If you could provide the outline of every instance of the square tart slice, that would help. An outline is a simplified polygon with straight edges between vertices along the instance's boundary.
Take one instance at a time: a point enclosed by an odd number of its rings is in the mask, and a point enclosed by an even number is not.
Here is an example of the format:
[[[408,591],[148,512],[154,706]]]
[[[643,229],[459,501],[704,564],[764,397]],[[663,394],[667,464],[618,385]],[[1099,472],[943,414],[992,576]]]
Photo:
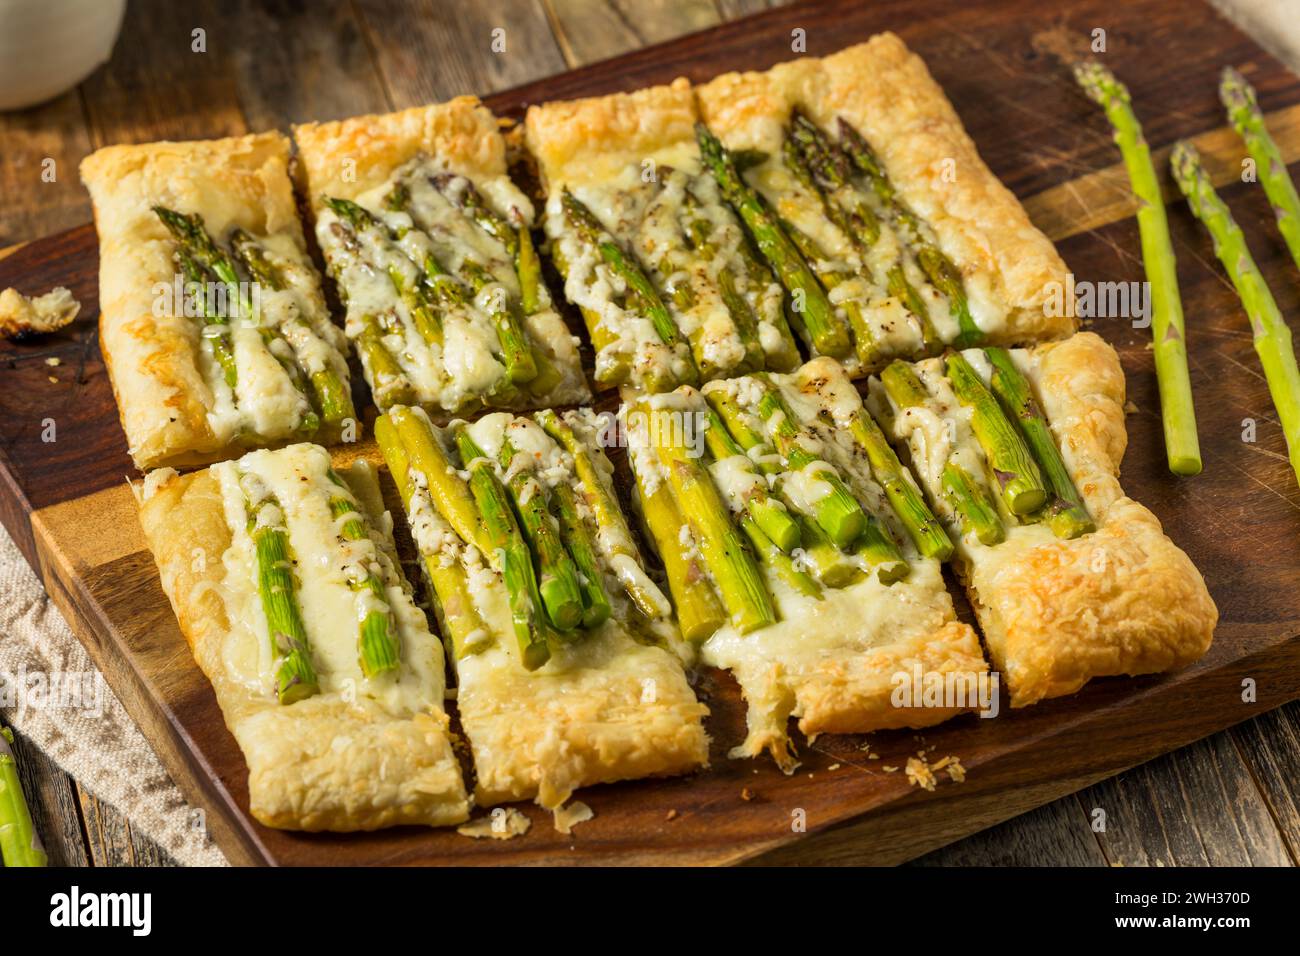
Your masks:
[[[495,117],[473,97],[461,97],[446,103],[293,128],[299,151],[300,184],[309,201],[317,239],[346,310],[346,333],[355,345],[377,406],[418,405],[438,416],[494,408],[530,408],[582,402],[591,396],[580,366],[576,341],[552,306],[531,238],[533,206],[507,175],[505,143]]]
[[[612,486],[612,468],[598,441],[604,421],[585,411],[490,414],[471,424],[459,421],[439,430],[419,408],[395,407],[376,421],[376,436],[400,492],[456,673],[458,714],[472,751],[477,778],[475,798],[480,805],[531,798],[556,811],[577,788],[599,783],[685,773],[707,763],[708,739],[701,721],[708,711],[693,695],[677,652],[683,651],[666,597],[646,574]]]
[[[784,312],[782,288],[752,244],[701,158],[694,130],[698,117],[689,83],[681,78],[672,84],[598,98],[548,103],[528,110],[525,141],[538,162],[547,195],[545,224],[553,258],[565,282],[565,297],[580,310],[596,351],[596,382],[603,387],[628,385],[653,392],[750,371],[789,371],[801,360]]]
[[[789,773],[797,765],[787,723],[792,716],[805,736],[930,726],[979,707],[986,666],[976,633],[956,618],[939,563],[951,553],[951,544],[862,403],[844,367],[822,356],[787,374],[761,373],[636,400],[624,413],[628,444],[644,521],[662,559],[683,635],[696,643],[702,662],[732,671],[748,703],[748,736],[731,756],[755,756],[766,751]]]
[[[336,472],[326,449],[307,443],[273,451],[263,450],[189,474],[157,469],[144,480],[139,517],[182,631],[200,668],[210,680],[226,723],[248,761],[250,811],[262,824],[283,829],[353,831],[403,824],[448,825],[467,819],[468,801],[445,714],[443,649],[414,601],[396,555],[373,466],[363,462]]]
[[[1009,687],[1013,707],[1074,692],[1095,676],[1154,673],[1180,668],[1198,659],[1210,645],[1218,613],[1198,569],[1167,536],[1153,513],[1124,494],[1117,477],[1127,438],[1124,423],[1125,382],[1116,352],[1094,333],[1080,333],[1068,339],[1023,350],[970,349],[910,365],[898,361],[871,381],[869,402],[915,470],[930,501],[956,540],[956,567],[966,586],[995,666]]]
[[[695,89],[702,120],[727,149],[749,195],[759,196],[823,287],[832,312],[830,322],[814,288],[801,308],[805,337],[815,352],[837,357],[855,376],[880,369],[890,358],[936,354],[946,344],[1018,344],[1069,335],[1074,321],[1044,309],[1045,298],[1064,287],[1066,268],[1050,241],[1031,224],[1022,206],[984,165],[955,111],[922,62],[891,32],[823,58],[803,57],[763,72],[727,73]]]
[[[79,171],[92,197],[100,243],[100,339],[133,461],[142,469],[199,464],[231,457],[249,448],[307,440],[333,443],[355,428],[343,334],[329,319],[318,275],[307,252],[288,172],[289,140],[276,132],[220,140],[107,147],[84,159]]]

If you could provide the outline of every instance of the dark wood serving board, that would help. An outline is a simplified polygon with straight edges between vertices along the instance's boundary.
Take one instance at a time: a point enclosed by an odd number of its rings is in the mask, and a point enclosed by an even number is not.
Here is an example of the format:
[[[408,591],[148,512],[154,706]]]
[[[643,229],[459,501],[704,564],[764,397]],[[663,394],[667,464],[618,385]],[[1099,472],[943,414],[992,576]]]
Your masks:
[[[267,830],[247,816],[246,768],[207,683],[189,657],[142,539],[126,479],[134,477],[96,339],[97,249],[90,224],[0,254],[0,284],[34,293],[65,284],[84,305],[75,325],[36,344],[0,344],[0,517],[191,803],[204,809],[211,834],[235,862],[290,864],[872,862],[900,862],[1300,696],[1300,497],[1239,304],[1213,259],[1208,239],[1179,202],[1170,215],[1186,311],[1205,472],[1195,479],[1174,479],[1165,469],[1149,334],[1124,319],[1097,319],[1091,326],[1120,349],[1133,405],[1123,483],[1130,494],[1150,507],[1202,571],[1222,614],[1214,645],[1202,661],[1179,675],[1097,681],[1074,696],[985,720],[967,716],[921,734],[885,733],[864,737],[826,737],[802,747],[803,767],[785,777],[767,761],[728,761],[725,751],[742,737],[744,706],[729,676],[706,671],[697,687],[711,708],[712,768],[688,778],[594,787],[579,795],[597,815],[566,838],[534,807],[532,831],[509,842],[469,840],[450,831],[402,829],[362,835],[302,835]],[[1103,116],[1076,91],[1063,61],[1086,52],[1093,29],[1106,29],[1106,61],[1128,83],[1153,148],[1190,136],[1202,147],[1286,315],[1300,310],[1300,273],[1288,259],[1260,186],[1236,181],[1242,150],[1215,98],[1218,70],[1232,62],[1252,79],[1288,162],[1300,158],[1300,80],[1201,2],[1076,2],[1067,13],[1033,0],[916,3],[884,0],[783,8],[493,96],[486,102],[500,114],[518,118],[529,103],[634,88],[684,75],[700,81],[728,69],[763,68],[792,56],[792,31],[803,30],[809,55],[822,55],[890,28],[926,59],[994,172],[1024,201],[1081,282],[1142,280],[1132,203]],[[920,748],[932,759],[959,756],[968,776],[927,793],[911,785],[900,767]],[[1256,421],[1256,442],[1243,442],[1244,420]]]

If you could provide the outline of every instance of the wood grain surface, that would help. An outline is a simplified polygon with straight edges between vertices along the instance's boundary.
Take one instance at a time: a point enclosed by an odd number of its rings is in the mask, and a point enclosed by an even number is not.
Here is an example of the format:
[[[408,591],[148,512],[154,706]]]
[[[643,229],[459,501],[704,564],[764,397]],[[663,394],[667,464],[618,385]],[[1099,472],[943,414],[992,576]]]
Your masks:
[[[1204,570],[1226,621],[1206,662],[1175,678],[1102,682],[1074,698],[991,721],[962,720],[925,735],[878,735],[871,741],[881,760],[864,759],[860,739],[824,738],[796,778],[723,759],[722,747],[737,735],[742,712],[730,679],[713,673],[703,684],[719,749],[709,774],[683,781],[599,788],[583,796],[600,814],[573,839],[579,858],[697,862],[741,859],[781,845],[762,862],[892,862],[907,859],[1297,696],[1296,616],[1298,497],[1238,305],[1190,215],[1172,210],[1208,471],[1193,482],[1174,482],[1163,471],[1152,367],[1144,333],[1117,319],[1094,327],[1121,349],[1134,403],[1124,481]],[[1136,235],[1104,119],[1076,94],[1060,62],[1098,22],[1110,31],[1108,61],[1130,84],[1153,146],[1194,135],[1218,158],[1223,183],[1240,146],[1223,127],[1213,83],[1220,65],[1232,61],[1248,72],[1292,161],[1300,83],[1247,39],[1200,5],[1079,3],[1065,14],[1029,2],[826,5],[777,12],[518,89],[490,102],[515,117],[529,101],[634,87],[684,74],[701,80],[727,67],[763,67],[789,56],[790,29],[807,30],[809,53],[824,54],[878,29],[893,28],[924,56],[995,172],[1023,198],[1081,280],[1141,279]],[[131,20],[187,46],[195,21],[215,24],[202,70],[121,43],[112,63],[68,98],[0,122],[20,161],[0,164],[4,192],[31,198],[31,164],[53,155],[64,175],[49,193],[0,210],[0,241],[30,238],[88,215],[71,167],[82,152],[106,142],[211,135],[408,105],[467,91],[485,92],[620,53],[759,4],[481,3],[465,18],[439,17],[434,5],[369,2],[292,5],[244,0],[226,16],[162,15],[133,3]],[[234,858],[306,861],[338,858],[410,862],[483,856],[471,840],[399,832],[371,838],[306,838],[240,827],[243,764],[178,636],[139,538],[123,477],[132,474],[94,340],[95,238],[89,227],[33,243],[0,262],[0,282],[35,291],[61,281],[89,308],[70,333],[38,345],[0,349],[7,379],[0,405],[0,515],[26,553],[41,563],[49,589],[91,649],[192,800],[229,811],[210,815],[215,836]],[[1088,789],[920,862],[1290,863],[1300,842],[1296,789],[1297,717],[1295,707],[1259,718],[1265,732],[1243,727]],[[68,799],[98,862],[150,861],[126,827],[73,788],[41,785],[55,805],[42,830],[67,828]],[[1285,312],[1296,311],[1296,279],[1258,188],[1237,184],[1225,190]],[[971,775],[930,795],[913,792],[893,766],[921,746],[961,755]],[[490,862],[548,860],[575,855],[539,816],[529,839],[493,849]],[[505,23],[506,55],[486,53],[485,32]],[[806,812],[810,834],[790,833],[792,811]],[[1259,422],[1255,445],[1240,441],[1243,418]],[[1260,697],[1245,705],[1239,684],[1254,678]],[[39,441],[45,419],[56,422],[57,442]]]

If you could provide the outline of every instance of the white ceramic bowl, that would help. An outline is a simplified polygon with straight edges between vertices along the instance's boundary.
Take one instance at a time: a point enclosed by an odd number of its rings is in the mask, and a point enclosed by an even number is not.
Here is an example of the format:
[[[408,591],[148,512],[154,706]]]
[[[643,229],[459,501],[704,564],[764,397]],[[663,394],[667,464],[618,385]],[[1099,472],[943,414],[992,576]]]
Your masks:
[[[0,111],[23,108],[43,102],[69,90],[109,58],[122,24],[126,0],[0,0]]]

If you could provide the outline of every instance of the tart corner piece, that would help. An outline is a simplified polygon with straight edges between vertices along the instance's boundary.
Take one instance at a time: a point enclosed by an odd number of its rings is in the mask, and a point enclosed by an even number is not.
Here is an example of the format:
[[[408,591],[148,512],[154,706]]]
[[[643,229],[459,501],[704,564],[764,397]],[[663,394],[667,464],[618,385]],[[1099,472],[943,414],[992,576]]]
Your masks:
[[[731,755],[756,756],[766,751],[788,772],[796,766],[788,726],[792,716],[805,736],[933,725],[980,706],[976,691],[987,670],[974,629],[958,621],[939,566],[952,548],[868,415],[845,368],[830,358],[818,358],[788,374],[746,376],[642,399],[627,408],[624,419],[643,521],[662,559],[682,632],[698,645],[701,661],[733,672],[747,701],[747,738]],[[955,690],[951,698],[921,692],[935,682]]]
[[[400,824],[448,825],[467,819],[468,802],[443,707],[442,650],[410,594],[388,535],[374,470],[364,464],[336,473],[324,448],[300,443],[277,451],[261,451],[187,475],[161,468],[144,479],[139,517],[179,624],[197,663],[211,683],[226,722],[248,764],[250,809],[255,818],[271,827],[300,830],[369,830]]]
[[[217,140],[106,147],[86,158],[80,173],[92,197],[100,246],[101,342],[132,458],[140,469],[200,464],[236,455],[241,449],[311,439],[334,442],[353,413],[340,331],[330,323],[315,271],[307,254],[288,173],[289,140],[276,132]],[[259,275],[245,267],[249,256],[257,259]],[[188,245],[176,232],[188,230]]]
[[[446,103],[293,128],[299,148],[299,182],[311,209],[318,241],[347,311],[345,329],[357,352],[377,406],[417,405],[442,418],[489,408],[531,408],[583,402],[590,397],[574,338],[552,305],[532,240],[533,206],[507,175],[505,142],[495,117],[474,97],[460,97]]]
[[[1019,344],[1070,335],[1075,322],[1044,307],[1053,289],[1064,289],[1067,269],[1051,242],[1033,226],[1022,206],[985,165],[949,101],[922,61],[890,32],[822,58],[804,57],[761,72],[727,73],[695,89],[703,121],[731,153],[759,157],[744,177],[768,201],[849,320],[856,352],[846,364],[855,375],[878,370],[889,359],[933,354],[939,344]],[[889,257],[897,239],[907,251],[900,261]],[[872,289],[849,291],[864,273]]]
[[[614,492],[611,466],[596,437],[601,421],[588,411],[539,412],[532,416],[499,413],[438,429],[419,408],[395,407],[376,422],[376,435],[400,493],[457,678],[457,710],[474,757],[479,804],[534,798],[554,811],[579,787],[621,780],[686,773],[708,762],[707,709],[697,701],[682,666],[680,641],[666,598],[646,572]]]
[[[1073,693],[1094,677],[1155,673],[1178,669],[1195,661],[1209,648],[1218,614],[1198,569],[1165,534],[1153,513],[1123,493],[1117,475],[1127,439],[1124,422],[1125,379],[1115,350],[1094,333],[1086,332],[1024,350],[973,349],[910,365],[896,362],[871,382],[871,399],[956,540],[956,568],[969,594],[994,664],[1008,685],[1013,707]]]

